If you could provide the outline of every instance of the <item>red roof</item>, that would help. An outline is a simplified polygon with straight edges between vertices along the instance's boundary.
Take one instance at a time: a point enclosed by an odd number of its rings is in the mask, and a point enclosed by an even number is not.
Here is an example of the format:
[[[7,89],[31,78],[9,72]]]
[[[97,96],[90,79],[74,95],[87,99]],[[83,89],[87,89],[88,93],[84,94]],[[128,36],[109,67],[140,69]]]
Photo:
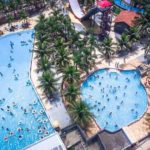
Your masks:
[[[111,6],[113,4],[107,0],[103,0],[101,1],[97,1],[97,5],[101,7],[101,8],[105,8]]]
[[[116,17],[115,22],[116,23],[123,22],[130,26],[134,26],[136,24],[133,22],[136,17],[140,17],[140,15],[132,11],[122,10],[124,11],[121,11],[119,15]]]

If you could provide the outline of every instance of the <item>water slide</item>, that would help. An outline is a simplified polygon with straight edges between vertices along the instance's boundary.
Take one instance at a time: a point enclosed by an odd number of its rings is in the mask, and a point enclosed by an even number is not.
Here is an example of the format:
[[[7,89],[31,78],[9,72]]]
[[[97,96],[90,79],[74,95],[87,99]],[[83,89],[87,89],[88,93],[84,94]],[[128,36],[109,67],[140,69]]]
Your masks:
[[[80,6],[78,2],[78,0],[69,0],[69,3],[73,13],[76,17],[77,18],[82,20],[83,21],[88,19],[92,16],[95,16],[91,18],[97,23],[95,24],[99,25],[99,23],[101,20],[101,13],[107,11],[109,8],[110,10],[110,7],[104,8],[103,7],[100,11],[100,8],[98,8],[94,7],[90,9],[87,13],[87,14],[84,13]]]
[[[69,3],[73,13],[78,19],[80,19],[85,15],[78,2],[78,0],[69,0]]]

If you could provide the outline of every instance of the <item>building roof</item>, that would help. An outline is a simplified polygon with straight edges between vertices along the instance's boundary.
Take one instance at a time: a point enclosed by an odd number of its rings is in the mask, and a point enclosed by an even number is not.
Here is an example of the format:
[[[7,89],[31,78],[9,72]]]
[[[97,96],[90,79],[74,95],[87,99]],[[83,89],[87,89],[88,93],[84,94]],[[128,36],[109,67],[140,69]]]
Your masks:
[[[131,144],[131,143],[123,131],[124,130],[120,130],[120,131],[114,133],[110,133],[106,131],[104,131],[100,133],[99,132],[99,137],[102,144],[105,150],[122,150],[127,148],[132,145]]]
[[[122,10],[124,11],[121,11],[119,15],[116,17],[115,22],[116,23],[122,22],[127,24],[129,26],[133,26],[136,24],[133,22],[136,17],[140,17],[140,15],[132,11]]]

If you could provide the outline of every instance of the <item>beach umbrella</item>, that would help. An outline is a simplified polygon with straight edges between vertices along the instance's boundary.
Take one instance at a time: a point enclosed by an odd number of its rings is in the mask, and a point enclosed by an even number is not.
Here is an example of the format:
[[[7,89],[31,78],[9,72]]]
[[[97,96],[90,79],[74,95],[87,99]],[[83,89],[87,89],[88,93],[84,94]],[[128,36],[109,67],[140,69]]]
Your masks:
[[[105,8],[111,6],[113,4],[109,1],[107,0],[103,0],[101,1],[97,1],[97,5],[101,7],[101,8]]]

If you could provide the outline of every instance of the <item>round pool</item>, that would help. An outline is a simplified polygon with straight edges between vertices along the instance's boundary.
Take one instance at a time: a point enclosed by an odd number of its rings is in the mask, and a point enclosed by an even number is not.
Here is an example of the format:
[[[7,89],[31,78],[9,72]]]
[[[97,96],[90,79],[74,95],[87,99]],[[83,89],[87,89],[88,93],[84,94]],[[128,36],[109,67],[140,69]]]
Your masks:
[[[95,119],[100,128],[108,131],[113,132],[117,131],[123,127],[128,125],[141,118],[142,116],[145,112],[147,108],[147,94],[145,89],[141,82],[141,76],[139,71],[137,70],[127,70],[105,69],[101,69],[96,71],[89,76],[87,78],[82,84],[80,89],[81,91],[81,99],[86,102],[91,108],[91,110],[95,116]]]

